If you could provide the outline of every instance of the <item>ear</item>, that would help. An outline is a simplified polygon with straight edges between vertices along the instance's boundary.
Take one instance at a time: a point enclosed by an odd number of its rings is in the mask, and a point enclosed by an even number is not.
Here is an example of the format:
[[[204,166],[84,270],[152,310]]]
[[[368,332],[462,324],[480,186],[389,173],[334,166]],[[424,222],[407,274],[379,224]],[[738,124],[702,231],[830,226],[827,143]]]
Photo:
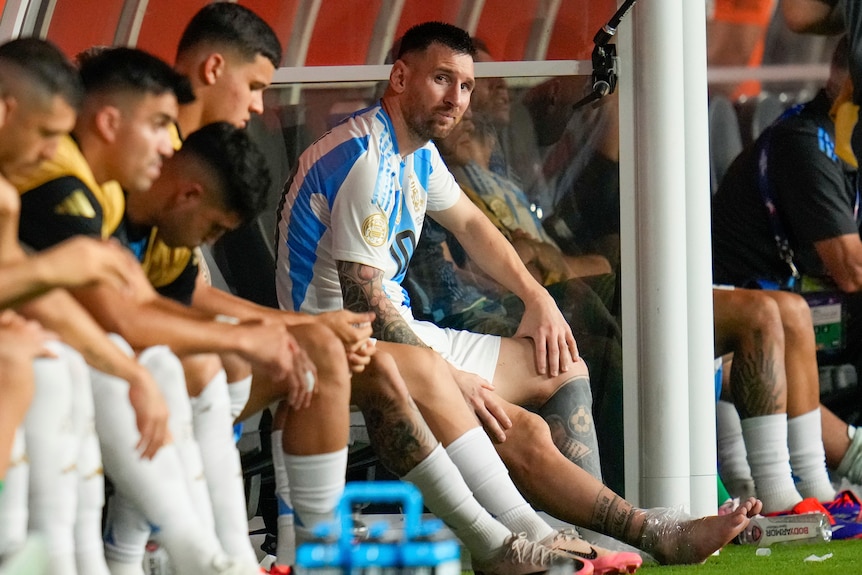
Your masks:
[[[397,93],[401,93],[406,89],[406,85],[409,74],[409,70],[404,61],[399,59],[394,63],[390,72],[390,77],[389,84],[390,88]]]
[[[224,56],[219,53],[215,52],[208,55],[201,65],[201,75],[204,85],[213,85],[224,72],[226,64]]]
[[[187,179],[181,182],[174,197],[174,208],[186,208],[193,207],[201,201],[204,195],[204,189],[201,183],[195,180]]]
[[[96,130],[103,140],[109,143],[114,143],[117,138],[117,134],[122,121],[121,112],[117,107],[105,105],[101,107],[96,113],[94,119]]]

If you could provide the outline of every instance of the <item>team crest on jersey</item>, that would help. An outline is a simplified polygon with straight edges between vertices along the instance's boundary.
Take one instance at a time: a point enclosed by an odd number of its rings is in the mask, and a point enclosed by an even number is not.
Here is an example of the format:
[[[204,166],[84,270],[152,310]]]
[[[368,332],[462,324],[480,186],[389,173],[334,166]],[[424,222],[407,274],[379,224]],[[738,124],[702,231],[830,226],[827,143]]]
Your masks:
[[[55,213],[59,215],[65,215],[92,219],[96,217],[96,212],[83,190],[77,189],[54,208]]]
[[[388,235],[388,223],[383,214],[377,213],[369,216],[365,219],[362,225],[362,236],[366,243],[373,247],[379,247],[384,244]]]
[[[409,179],[409,184],[413,209],[414,213],[418,213],[422,210],[424,202],[422,191],[417,183],[413,174],[410,174]]]

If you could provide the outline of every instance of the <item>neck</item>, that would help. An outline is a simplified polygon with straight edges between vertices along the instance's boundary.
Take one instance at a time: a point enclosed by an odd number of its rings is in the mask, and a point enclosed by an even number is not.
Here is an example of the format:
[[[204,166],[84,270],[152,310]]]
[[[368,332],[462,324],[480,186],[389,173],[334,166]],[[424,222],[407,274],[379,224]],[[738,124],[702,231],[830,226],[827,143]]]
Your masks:
[[[192,102],[179,106],[177,118],[177,124],[179,128],[181,137],[185,138],[190,134],[202,127],[202,121],[203,107],[199,99]]]
[[[107,152],[98,140],[85,132],[80,133],[75,130],[72,135],[75,139],[81,152],[92,172],[96,182],[100,185],[113,179],[107,160]]]
[[[381,102],[384,109],[389,116],[394,129],[394,135],[398,148],[399,154],[404,157],[414,152],[426,144],[427,140],[421,140],[413,136],[408,128],[401,109],[396,100],[390,97],[384,96]]]

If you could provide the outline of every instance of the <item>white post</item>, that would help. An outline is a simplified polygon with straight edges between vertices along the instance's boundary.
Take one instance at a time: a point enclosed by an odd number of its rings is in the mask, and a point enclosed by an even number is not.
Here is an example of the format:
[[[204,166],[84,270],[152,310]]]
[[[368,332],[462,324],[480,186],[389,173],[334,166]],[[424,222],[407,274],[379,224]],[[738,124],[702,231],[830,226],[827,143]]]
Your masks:
[[[649,507],[675,505],[690,506],[690,481],[687,292],[685,129],[683,86],[680,77],[683,72],[682,30],[683,0],[648,0],[632,10],[634,51],[632,55],[634,140],[635,246],[637,262],[636,292],[638,321],[637,325],[640,410],[640,505]]]
[[[708,146],[707,87],[705,5],[701,2],[685,1],[682,13],[683,21],[682,41],[679,49],[683,54],[683,82],[677,86],[684,96],[686,209],[687,287],[688,321],[688,364],[691,476],[691,513],[695,516],[714,515],[717,509],[715,412],[713,312],[711,283],[712,279],[709,155]]]

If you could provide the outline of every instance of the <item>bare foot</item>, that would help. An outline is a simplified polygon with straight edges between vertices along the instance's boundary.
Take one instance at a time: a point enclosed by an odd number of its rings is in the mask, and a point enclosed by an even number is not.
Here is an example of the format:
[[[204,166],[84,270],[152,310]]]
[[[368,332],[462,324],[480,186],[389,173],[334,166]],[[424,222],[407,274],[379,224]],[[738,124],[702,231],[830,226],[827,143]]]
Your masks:
[[[644,533],[645,549],[663,564],[688,564],[701,563],[716,551],[728,543],[745,528],[750,518],[758,514],[762,509],[762,504],[758,499],[751,497],[731,513],[721,516],[712,516],[686,521],[682,521],[648,511],[647,527]]]

